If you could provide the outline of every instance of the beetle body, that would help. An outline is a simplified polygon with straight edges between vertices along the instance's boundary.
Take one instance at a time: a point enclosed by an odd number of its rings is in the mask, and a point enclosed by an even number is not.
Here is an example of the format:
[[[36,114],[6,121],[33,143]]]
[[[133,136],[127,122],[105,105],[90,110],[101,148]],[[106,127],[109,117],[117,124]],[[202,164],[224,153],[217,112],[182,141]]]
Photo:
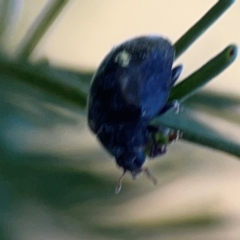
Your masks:
[[[130,171],[134,176],[142,170],[142,166],[145,161],[145,148],[149,141],[149,132],[151,132],[149,125],[150,121],[155,117],[163,113],[172,106],[167,101],[171,90],[182,69],[181,65],[173,69],[172,68],[174,57],[174,48],[168,40],[158,36],[142,36],[127,41],[114,48],[105,58],[100,65],[92,80],[88,102],[88,123],[90,128],[96,135],[99,140],[109,153],[114,156],[118,165],[126,171]]]

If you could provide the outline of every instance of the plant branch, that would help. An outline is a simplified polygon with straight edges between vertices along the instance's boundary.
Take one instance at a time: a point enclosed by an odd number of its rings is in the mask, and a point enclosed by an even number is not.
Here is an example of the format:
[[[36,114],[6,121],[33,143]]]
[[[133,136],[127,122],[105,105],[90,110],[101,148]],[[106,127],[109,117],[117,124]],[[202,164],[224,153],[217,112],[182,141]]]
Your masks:
[[[200,132],[196,132],[196,130],[192,131],[189,129],[184,129],[183,138],[184,140],[199,144],[206,147],[211,148],[225,152],[238,157],[240,158],[240,144],[223,138],[215,137],[199,133]]]
[[[82,92],[80,86],[80,81],[78,86],[72,86],[69,84],[65,84],[62,80],[57,77],[44,71],[28,63],[15,62],[0,58],[0,73],[6,74],[14,77],[19,81],[21,81],[31,85],[41,90],[52,94],[59,97],[65,101],[81,108],[86,107],[86,93]]]
[[[48,29],[52,24],[64,7],[69,1],[70,0],[55,0],[53,1],[51,0],[36,19],[23,39],[18,50],[17,49],[18,58],[28,59],[43,36]]]
[[[16,27],[16,23],[18,22],[22,9],[22,4],[23,6],[22,0],[0,0],[0,47],[3,49],[1,49],[4,53],[5,49],[5,46],[4,46],[8,36],[14,29]]]
[[[169,100],[169,101],[176,100],[182,102],[184,101],[191,96],[200,88],[212,79],[223,71],[235,60],[237,56],[237,52],[238,48],[234,45],[229,45],[231,46],[226,47],[223,51],[216,56],[205,64],[198,70],[193,73],[181,82],[174,87],[173,88],[170,95]]]
[[[240,158],[240,143],[237,143],[226,138],[221,136],[218,134],[215,136],[214,132],[208,131],[207,127],[206,130],[201,129],[201,131],[195,127],[191,127],[191,123],[185,124],[184,125],[180,118],[178,121],[169,121],[168,118],[160,118],[153,124],[162,124],[169,127],[170,128],[174,129],[179,130],[184,133],[183,134],[182,139],[191,142],[210,148],[225,152]]]
[[[204,65],[198,70],[192,74],[173,88],[170,95],[169,102],[175,99],[181,102],[185,101],[194,94],[197,90],[208,82],[213,78],[224,70],[236,59],[237,53],[237,48],[234,44],[227,47],[220,53]],[[168,127],[179,130],[183,132],[183,139],[192,142],[218,150],[229,153],[235,156],[240,157],[240,144],[231,141],[222,137],[217,136],[211,136],[208,134],[202,133],[192,128],[180,125],[178,120],[171,123],[169,121],[165,121],[159,117],[153,120],[154,124],[162,124]]]
[[[174,45],[175,49],[175,59],[176,59],[185,51],[189,48],[191,44],[203,34],[220,16],[236,1],[234,0],[219,0],[204,16],[187,31]]]

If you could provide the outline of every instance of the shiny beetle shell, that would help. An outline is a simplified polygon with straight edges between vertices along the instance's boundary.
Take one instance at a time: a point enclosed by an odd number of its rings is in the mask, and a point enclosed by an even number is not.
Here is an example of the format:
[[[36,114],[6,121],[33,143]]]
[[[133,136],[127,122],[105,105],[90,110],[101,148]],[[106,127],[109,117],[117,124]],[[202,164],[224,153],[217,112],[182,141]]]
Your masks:
[[[174,105],[167,102],[171,89],[181,72],[182,65],[172,69],[174,57],[174,48],[168,40],[158,36],[142,36],[127,41],[115,47],[103,60],[95,74],[92,80],[88,102],[88,123],[90,128],[96,135],[99,140],[108,152],[115,157],[117,164],[126,171],[130,171],[133,176],[141,171],[146,158],[145,151],[151,129],[149,126],[150,121],[155,117],[163,113]]]

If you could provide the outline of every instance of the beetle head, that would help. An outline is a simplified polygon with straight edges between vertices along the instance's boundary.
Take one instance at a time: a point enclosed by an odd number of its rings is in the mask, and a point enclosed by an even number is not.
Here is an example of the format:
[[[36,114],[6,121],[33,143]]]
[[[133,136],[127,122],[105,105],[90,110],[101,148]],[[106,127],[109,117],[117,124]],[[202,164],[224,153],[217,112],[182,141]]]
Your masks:
[[[136,152],[138,153],[125,153],[120,156],[121,157],[116,158],[116,160],[117,164],[125,170],[130,172],[135,176],[144,163],[146,158],[144,153],[141,151]]]
[[[121,189],[121,182],[123,177],[128,170],[131,174],[133,179],[135,179],[138,174],[142,172],[146,172],[145,173],[150,180],[156,185],[157,181],[151,174],[148,168],[143,168],[142,165],[144,164],[146,156],[145,155],[143,151],[139,151],[136,153],[125,153],[116,159],[118,165],[123,168],[123,173],[119,179],[117,185],[116,189],[116,193],[119,193]]]

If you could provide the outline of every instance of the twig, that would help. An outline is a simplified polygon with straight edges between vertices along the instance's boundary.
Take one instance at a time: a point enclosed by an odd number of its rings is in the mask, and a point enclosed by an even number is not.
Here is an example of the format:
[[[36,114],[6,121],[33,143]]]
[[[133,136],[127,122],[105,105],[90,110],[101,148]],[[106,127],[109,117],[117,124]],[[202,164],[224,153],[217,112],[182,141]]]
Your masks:
[[[203,34],[221,15],[236,1],[234,0],[219,0],[204,16],[187,31],[174,45],[175,49],[175,59],[177,59],[183,52],[187,50],[194,41],[199,38],[199,36]]]
[[[17,54],[18,58],[28,59],[31,54],[41,39],[42,37],[48,29],[64,7],[69,1],[70,0],[51,0],[46,6],[34,22],[25,36],[20,44],[20,46],[18,50],[17,49]]]

